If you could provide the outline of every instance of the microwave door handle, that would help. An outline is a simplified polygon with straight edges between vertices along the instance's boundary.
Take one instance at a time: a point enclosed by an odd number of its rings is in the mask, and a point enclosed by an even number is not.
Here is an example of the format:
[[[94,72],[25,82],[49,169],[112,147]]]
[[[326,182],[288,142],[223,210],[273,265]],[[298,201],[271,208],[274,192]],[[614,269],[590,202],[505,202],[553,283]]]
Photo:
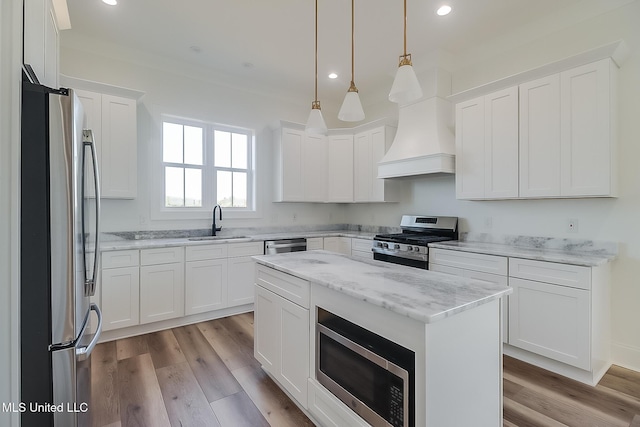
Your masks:
[[[96,204],[95,213],[95,237],[94,260],[92,277],[85,282],[85,292],[86,296],[91,296],[95,295],[97,276],[99,270],[100,224],[101,198],[99,176],[97,152],[93,135],[91,130],[83,130],[83,143],[85,147],[87,146],[91,149],[94,178],[95,204]],[[83,180],[83,187],[84,185],[84,178]]]

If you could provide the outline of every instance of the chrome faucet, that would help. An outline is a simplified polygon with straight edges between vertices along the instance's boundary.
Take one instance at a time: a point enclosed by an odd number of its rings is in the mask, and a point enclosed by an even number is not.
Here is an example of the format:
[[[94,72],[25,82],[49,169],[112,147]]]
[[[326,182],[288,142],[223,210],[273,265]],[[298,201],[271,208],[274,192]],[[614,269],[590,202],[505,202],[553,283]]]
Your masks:
[[[216,232],[221,231],[222,227],[216,227],[216,209],[220,210],[219,211],[219,220],[222,220],[222,209],[219,205],[215,205],[213,209],[213,215],[212,232],[211,236],[216,236]]]

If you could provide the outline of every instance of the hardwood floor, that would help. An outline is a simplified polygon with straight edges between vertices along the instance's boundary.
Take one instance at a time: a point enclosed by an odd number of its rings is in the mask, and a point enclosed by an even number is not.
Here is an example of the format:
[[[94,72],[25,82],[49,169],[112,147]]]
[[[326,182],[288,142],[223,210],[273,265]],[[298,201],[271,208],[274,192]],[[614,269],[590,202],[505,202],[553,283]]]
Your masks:
[[[295,427],[314,426],[311,422],[262,370],[253,356],[253,312],[102,344],[95,348],[92,358],[92,394],[91,407],[94,427],[220,426],[225,427]],[[614,365],[596,387],[590,387],[505,356],[504,363],[504,427],[577,426],[640,427],[640,374]]]

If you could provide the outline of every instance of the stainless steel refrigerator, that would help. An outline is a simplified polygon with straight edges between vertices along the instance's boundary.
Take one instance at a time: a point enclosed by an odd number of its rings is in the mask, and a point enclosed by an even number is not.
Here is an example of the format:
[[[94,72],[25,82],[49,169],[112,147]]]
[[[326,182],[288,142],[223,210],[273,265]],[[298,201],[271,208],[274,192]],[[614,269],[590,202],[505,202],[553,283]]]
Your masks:
[[[21,296],[21,425],[25,427],[36,426],[79,427],[90,426],[90,354],[97,342],[101,329],[101,315],[98,307],[90,302],[99,278],[99,231],[100,197],[96,151],[91,132],[83,129],[83,108],[72,89],[52,89],[30,81],[25,72],[22,90],[21,197]],[[90,333],[90,321],[97,321],[96,333]]]

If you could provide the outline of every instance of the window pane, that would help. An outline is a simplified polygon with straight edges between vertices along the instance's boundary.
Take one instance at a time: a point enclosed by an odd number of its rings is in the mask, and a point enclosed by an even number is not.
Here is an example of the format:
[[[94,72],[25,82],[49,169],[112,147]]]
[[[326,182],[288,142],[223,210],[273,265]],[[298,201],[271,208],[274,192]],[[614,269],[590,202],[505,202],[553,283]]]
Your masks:
[[[225,171],[217,171],[217,204],[223,207],[232,207],[232,176],[231,172]]]
[[[176,124],[164,122],[163,125],[163,161],[173,163],[183,163],[183,126]]]
[[[179,207],[184,206],[184,172],[183,168],[169,167],[165,167],[165,207]]]
[[[217,131],[217,129],[214,133],[215,159],[215,167],[231,167],[231,135],[229,132]]]
[[[243,172],[233,172],[233,207],[247,207],[247,174]]]
[[[202,172],[200,169],[196,169],[187,168],[185,171],[185,207],[202,207]]]
[[[238,134],[234,133],[232,136],[232,168],[247,169],[247,135],[243,134]]]
[[[203,129],[199,127],[185,126],[184,129],[184,162],[188,164],[197,165],[203,165]]]

